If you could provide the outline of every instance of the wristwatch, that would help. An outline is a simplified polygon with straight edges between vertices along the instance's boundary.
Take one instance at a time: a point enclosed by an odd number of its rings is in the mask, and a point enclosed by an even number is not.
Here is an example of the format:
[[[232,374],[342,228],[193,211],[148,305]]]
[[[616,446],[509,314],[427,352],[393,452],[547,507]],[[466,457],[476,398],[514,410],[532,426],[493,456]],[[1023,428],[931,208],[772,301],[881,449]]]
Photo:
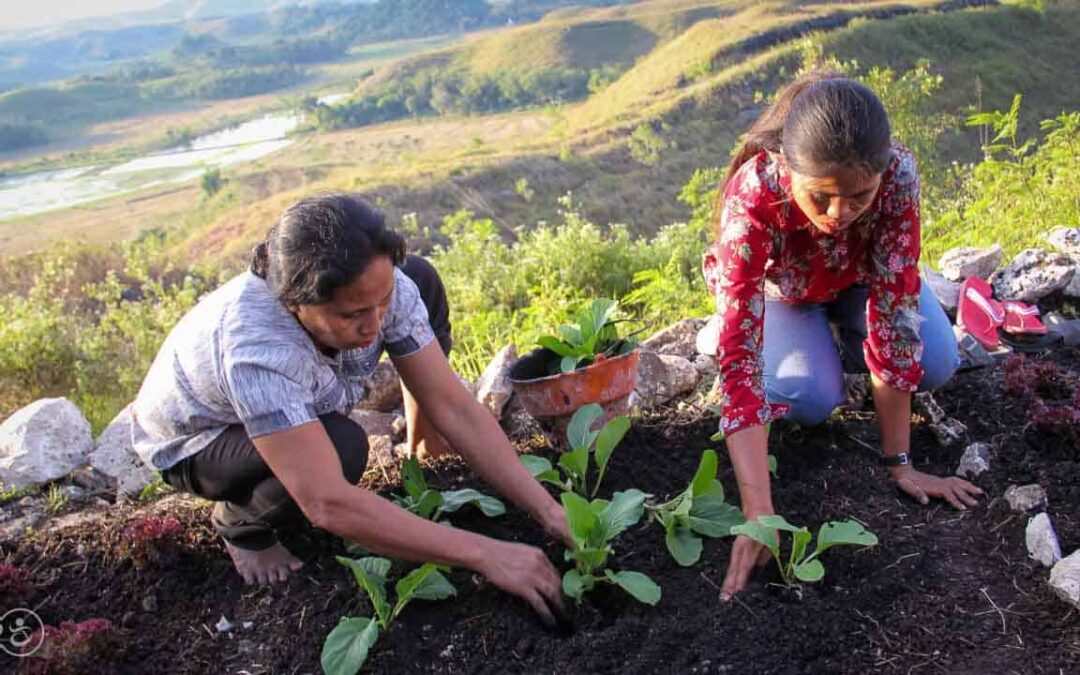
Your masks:
[[[884,466],[891,467],[902,466],[910,464],[910,458],[907,452],[894,455],[886,455],[881,457],[881,462]]]

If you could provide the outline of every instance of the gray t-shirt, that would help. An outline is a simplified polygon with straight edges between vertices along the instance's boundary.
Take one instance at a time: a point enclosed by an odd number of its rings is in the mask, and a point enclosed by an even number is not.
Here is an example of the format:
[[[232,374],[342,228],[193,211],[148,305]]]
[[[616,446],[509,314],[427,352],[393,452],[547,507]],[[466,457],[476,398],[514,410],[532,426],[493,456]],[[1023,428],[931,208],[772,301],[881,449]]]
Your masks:
[[[414,354],[434,339],[425,306],[413,281],[395,267],[395,288],[378,337],[368,348],[341,351],[333,358],[321,352],[301,325],[282,303],[271,296],[265,281],[249,272],[239,275],[202,299],[171,331],[157,355],[133,404],[133,448],[146,465],[164,470],[207,447],[228,425],[243,424],[249,436],[253,438],[296,427],[333,411],[348,414],[365,392],[362,380],[374,370],[384,349],[392,357]]]

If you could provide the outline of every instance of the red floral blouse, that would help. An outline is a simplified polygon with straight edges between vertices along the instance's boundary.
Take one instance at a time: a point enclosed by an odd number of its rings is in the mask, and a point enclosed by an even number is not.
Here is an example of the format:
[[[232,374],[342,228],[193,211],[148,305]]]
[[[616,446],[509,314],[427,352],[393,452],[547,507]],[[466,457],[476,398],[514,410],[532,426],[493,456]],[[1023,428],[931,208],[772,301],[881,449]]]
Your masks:
[[[790,174],[776,155],[763,151],[743,164],[726,186],[718,240],[710,246],[704,257],[703,270],[710,292],[715,295],[720,330],[716,354],[720,375],[721,432],[728,434],[784,416],[788,406],[766,403],[762,358],[764,295],[794,303],[822,303],[832,301],[840,291],[859,283],[870,286],[867,307],[868,336],[863,345],[867,367],[882,381],[902,391],[915,391],[922,377],[919,303],[920,281],[917,266],[920,253],[919,179],[912,153],[899,144],[893,144],[894,155],[870,208],[845,230],[833,236],[813,226],[790,196]]]

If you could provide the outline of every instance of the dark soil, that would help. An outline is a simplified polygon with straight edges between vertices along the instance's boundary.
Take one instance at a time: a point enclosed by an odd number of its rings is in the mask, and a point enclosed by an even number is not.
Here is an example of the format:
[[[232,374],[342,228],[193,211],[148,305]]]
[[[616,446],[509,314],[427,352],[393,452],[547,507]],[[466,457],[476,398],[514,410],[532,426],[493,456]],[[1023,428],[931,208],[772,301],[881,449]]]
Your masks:
[[[656,608],[637,604],[613,588],[596,591],[576,612],[576,631],[566,636],[545,630],[525,606],[463,570],[451,572],[459,593],[455,601],[412,604],[377,644],[366,669],[377,672],[502,673],[594,673],[713,672],[748,673],[1080,673],[1080,615],[1054,596],[1047,586],[1048,571],[1027,558],[1024,542],[1025,514],[1012,514],[1001,496],[1008,484],[1041,483],[1048,491],[1051,516],[1066,554],[1080,546],[1080,458],[1071,443],[1026,429],[1025,401],[1002,394],[1001,364],[961,376],[935,396],[948,413],[968,424],[968,441],[987,441],[994,447],[990,471],[976,481],[988,494],[977,508],[960,513],[941,503],[923,507],[897,493],[865,443],[876,448],[877,428],[870,411],[846,412],[820,428],[773,427],[780,478],[774,482],[775,506],[790,522],[816,527],[824,521],[854,516],[879,535],[879,546],[861,551],[839,548],[826,554],[824,582],[790,590],[779,585],[775,567],[768,567],[736,601],[724,604],[718,598],[731,540],[706,540],[702,562],[691,568],[678,567],[667,555],[659,527],[645,523],[617,539],[613,567],[647,572],[663,587],[663,598]],[[29,602],[48,624],[103,616],[126,629],[126,649],[111,665],[113,672],[318,673],[321,643],[342,615],[368,615],[349,573],[332,559],[343,548],[335,538],[311,530],[285,542],[307,561],[302,575],[272,590],[244,587],[209,527],[207,506],[171,496],[154,504],[75,513],[2,551],[5,561],[32,568],[36,587]],[[708,418],[686,424],[671,416],[640,420],[614,455],[603,492],[637,487],[664,499],[684,489],[716,424]],[[186,526],[177,563],[140,570],[116,555],[119,533],[130,518],[147,512],[172,514]],[[498,537],[544,545],[561,567],[561,554],[525,516],[515,511],[499,519],[460,514],[454,524]],[[963,447],[940,448],[921,420],[915,424],[913,446],[918,468],[946,475],[954,470]],[[445,462],[428,476],[439,487],[474,483],[460,463]],[[1080,350],[1060,350],[1051,358],[1080,373]],[[734,496],[732,469],[724,460],[721,478]],[[222,634],[214,626],[223,615],[236,626]]]

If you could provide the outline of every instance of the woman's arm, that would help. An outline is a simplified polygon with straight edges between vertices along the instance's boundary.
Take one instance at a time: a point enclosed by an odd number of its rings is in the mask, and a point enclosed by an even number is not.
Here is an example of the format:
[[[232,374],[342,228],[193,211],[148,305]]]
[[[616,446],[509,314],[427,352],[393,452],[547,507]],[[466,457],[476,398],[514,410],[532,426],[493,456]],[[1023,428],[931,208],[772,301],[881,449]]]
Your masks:
[[[431,562],[469,569],[482,574],[503,590],[523,598],[546,620],[552,620],[552,608],[559,611],[562,601],[560,576],[539,548],[501,541],[423,519],[360,487],[346,482],[338,457],[322,424],[318,421],[253,439],[254,446],[309,520],[316,526],[361,544],[379,554],[411,562]]]
[[[550,534],[568,545],[572,544],[561,505],[550,496],[544,487],[529,474],[494,417],[461,385],[437,343],[432,342],[414,354],[394,359],[394,363],[402,379],[435,427],[464,458],[479,476],[504,496],[526,511]]]
[[[771,496],[770,478],[767,464],[768,428],[760,425],[746,428],[726,438],[729,452],[736,474],[744,518],[751,520],[763,515],[775,514]],[[747,537],[741,536],[736,538],[721,592],[722,599],[727,600],[745,586],[754,568],[767,562],[769,553],[761,544]]]
[[[755,161],[743,165],[726,187],[717,241],[706,254],[703,264],[707,284],[716,297],[716,314],[719,325],[716,353],[721,400],[720,430],[725,434],[729,451],[736,473],[744,516],[750,519],[773,512],[767,460],[768,432],[765,424],[785,413],[785,406],[770,405],[765,397],[761,358],[764,335],[764,280],[772,239],[758,214],[758,204],[776,202],[758,174]],[[767,553],[763,546],[744,535],[735,540],[722,592],[724,597],[729,597],[744,587],[754,567]]]
[[[885,456],[894,456],[909,452],[911,397],[923,377],[921,362],[923,346],[920,334],[921,316],[919,303],[921,283],[917,266],[921,250],[920,183],[914,159],[909,151],[904,150],[895,167],[883,183],[880,204],[882,213],[871,251],[873,270],[867,307],[867,339],[863,348],[872,376],[874,399]],[[890,468],[890,476],[900,489],[925,504],[930,497],[941,498],[961,510],[976,503],[975,496],[983,492],[967,481],[956,477],[941,478],[915,470],[910,464]]]

